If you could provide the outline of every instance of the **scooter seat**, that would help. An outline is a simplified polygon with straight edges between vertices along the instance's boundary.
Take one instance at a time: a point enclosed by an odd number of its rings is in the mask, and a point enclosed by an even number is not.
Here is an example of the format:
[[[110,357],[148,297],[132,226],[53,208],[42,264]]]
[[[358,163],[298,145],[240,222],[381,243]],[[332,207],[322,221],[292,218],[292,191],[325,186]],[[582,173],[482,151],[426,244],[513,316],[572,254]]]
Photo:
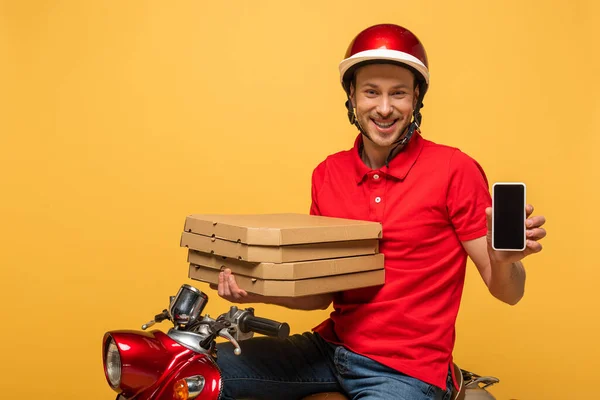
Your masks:
[[[457,378],[460,390],[453,389],[451,399],[461,400],[465,400],[465,393],[464,382],[461,370],[458,365],[454,364],[454,371]],[[348,400],[348,398],[341,393],[333,392],[325,392],[311,395],[303,398],[302,400]]]

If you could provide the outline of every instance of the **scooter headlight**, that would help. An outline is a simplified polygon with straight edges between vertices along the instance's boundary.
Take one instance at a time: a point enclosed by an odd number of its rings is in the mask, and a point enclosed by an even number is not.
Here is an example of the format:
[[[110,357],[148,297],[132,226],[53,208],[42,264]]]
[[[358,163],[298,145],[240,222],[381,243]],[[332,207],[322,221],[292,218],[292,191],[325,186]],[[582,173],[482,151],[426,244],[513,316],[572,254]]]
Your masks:
[[[110,384],[114,388],[118,388],[120,384],[121,380],[121,374],[122,370],[121,359],[119,351],[117,346],[112,336],[108,341],[106,347],[106,359],[105,366],[106,374]]]

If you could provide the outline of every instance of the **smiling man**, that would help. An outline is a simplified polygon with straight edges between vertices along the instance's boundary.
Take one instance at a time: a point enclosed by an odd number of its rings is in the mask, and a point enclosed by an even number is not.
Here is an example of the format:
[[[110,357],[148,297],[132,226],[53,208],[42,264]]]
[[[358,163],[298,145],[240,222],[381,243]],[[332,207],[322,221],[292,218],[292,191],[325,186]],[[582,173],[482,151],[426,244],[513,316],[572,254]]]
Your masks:
[[[356,109],[356,123],[369,140],[365,141],[363,155],[366,165],[371,168],[379,168],[384,165],[390,152],[390,148],[402,137],[410,123],[419,97],[419,90],[418,81],[410,70],[393,64],[370,64],[357,70],[350,88],[350,101]],[[392,147],[392,151],[401,149]],[[373,156],[373,160],[368,158]]]
[[[380,250],[385,256],[385,285],[303,298],[282,298],[262,297],[240,290],[229,270],[222,272],[218,287],[219,295],[234,302],[263,302],[296,309],[326,309],[332,302],[334,309],[329,318],[309,332],[281,340],[260,337],[244,343],[244,354],[238,358],[229,350],[220,352],[219,365],[222,369],[225,398],[297,399],[315,392],[338,391],[353,399],[448,400],[455,385],[452,355],[455,337],[455,323],[462,295],[467,258],[471,258],[492,295],[507,304],[516,304],[524,294],[525,274],[522,258],[542,250],[539,241],[545,236],[544,217],[531,215],[534,207],[527,205],[527,248],[523,251],[495,251],[491,245],[491,199],[485,173],[477,162],[457,148],[434,143],[422,137],[420,129],[422,102],[429,85],[428,61],[424,47],[414,34],[401,26],[385,24],[371,27],[358,34],[351,43],[340,66],[341,83],[348,97],[347,105],[349,121],[360,130],[352,148],[329,156],[313,171],[311,214],[382,222],[383,228]]]

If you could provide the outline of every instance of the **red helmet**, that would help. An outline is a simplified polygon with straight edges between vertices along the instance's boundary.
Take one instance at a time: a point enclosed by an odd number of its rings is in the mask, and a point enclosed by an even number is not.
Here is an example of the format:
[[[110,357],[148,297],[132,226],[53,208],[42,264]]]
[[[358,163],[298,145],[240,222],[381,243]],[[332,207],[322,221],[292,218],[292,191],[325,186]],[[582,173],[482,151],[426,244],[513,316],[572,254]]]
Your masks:
[[[413,115],[413,120],[406,129],[406,134],[395,141],[396,147],[407,143],[421,124],[421,115],[420,110],[423,106],[422,100],[429,86],[429,71],[426,51],[417,37],[407,29],[397,25],[389,24],[381,24],[369,27],[358,34],[349,45],[344,59],[339,66],[341,83],[348,97],[345,104],[348,111],[348,116],[350,123],[356,125],[360,132],[369,139],[368,133],[360,126],[350,96],[350,86],[357,68],[366,64],[379,63],[393,63],[398,64],[412,71],[419,86],[419,97]],[[391,149],[386,160],[387,166],[394,150]]]
[[[409,67],[415,74],[415,78],[420,81],[421,90],[420,97],[422,98],[429,85],[429,75],[427,55],[423,46],[417,37],[407,29],[393,24],[382,24],[369,27],[358,34],[350,44],[343,60],[339,65],[341,82],[344,90],[348,93],[355,70],[360,66],[375,62],[385,62],[398,63],[405,67]]]

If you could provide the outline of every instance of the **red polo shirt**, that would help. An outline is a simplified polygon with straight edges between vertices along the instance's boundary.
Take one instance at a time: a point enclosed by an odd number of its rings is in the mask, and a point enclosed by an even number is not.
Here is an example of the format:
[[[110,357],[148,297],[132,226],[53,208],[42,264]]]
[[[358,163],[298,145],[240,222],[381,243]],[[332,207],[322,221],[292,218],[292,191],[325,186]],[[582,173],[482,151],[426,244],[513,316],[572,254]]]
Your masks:
[[[326,321],[314,328],[325,340],[340,344],[357,353],[369,357],[403,373],[444,389],[455,340],[455,323],[463,289],[467,255],[460,242],[484,236],[487,232],[485,210],[491,203],[487,179],[479,164],[460,150],[428,141],[416,133],[406,148],[385,167],[373,171],[360,160],[358,149],[363,137],[358,136],[352,149],[334,154],[326,158],[313,172],[311,214],[381,222],[384,229],[379,250],[385,255],[385,285],[337,293],[334,297],[334,310]]]

